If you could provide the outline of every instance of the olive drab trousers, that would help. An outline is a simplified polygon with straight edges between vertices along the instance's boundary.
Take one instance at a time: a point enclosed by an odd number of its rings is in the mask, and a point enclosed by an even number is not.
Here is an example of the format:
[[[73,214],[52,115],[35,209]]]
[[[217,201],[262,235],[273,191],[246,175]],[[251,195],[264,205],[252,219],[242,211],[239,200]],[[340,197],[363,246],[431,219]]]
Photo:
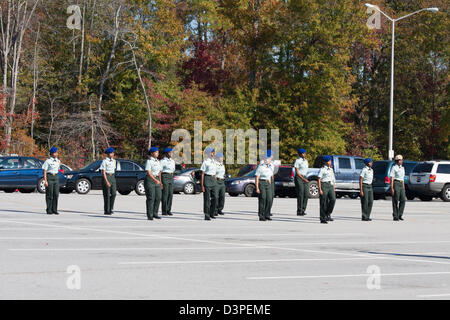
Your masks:
[[[116,196],[117,189],[116,184],[116,180],[114,175],[106,174],[106,177],[109,183],[110,183],[110,187],[108,187],[104,178],[102,176],[102,186],[104,202],[104,213],[107,214],[111,214],[114,209],[114,205]]]
[[[406,200],[405,190],[403,186],[403,182],[402,181],[394,180],[394,194],[392,197],[393,213],[393,217],[394,219],[398,219],[402,217],[404,211]]]
[[[204,174],[204,185],[205,191],[203,194],[203,210],[206,218],[214,217],[216,214],[215,215],[216,209],[216,197],[217,197],[216,193],[217,183],[216,179],[212,176]]]
[[[58,174],[54,175],[49,173],[47,173],[47,181],[48,185],[45,190],[46,196],[46,206],[47,206],[46,210],[47,214],[57,213],[58,202],[59,194],[59,179]]]
[[[162,173],[162,182],[163,186],[162,193],[162,214],[165,215],[170,214],[171,212],[173,196],[173,174],[169,173]]]
[[[323,182],[321,183],[323,194],[324,195],[320,195],[320,221],[328,221],[333,211],[335,205],[336,199],[336,197],[333,186],[331,183],[327,182]]]
[[[309,185],[300,178],[296,176],[295,181],[296,192],[297,198],[297,215],[304,215],[306,211],[309,195]]]
[[[158,212],[161,200],[162,194],[161,185],[157,183],[147,175],[144,181],[144,184],[146,196],[146,213],[148,219],[153,219],[154,217],[158,217]]]

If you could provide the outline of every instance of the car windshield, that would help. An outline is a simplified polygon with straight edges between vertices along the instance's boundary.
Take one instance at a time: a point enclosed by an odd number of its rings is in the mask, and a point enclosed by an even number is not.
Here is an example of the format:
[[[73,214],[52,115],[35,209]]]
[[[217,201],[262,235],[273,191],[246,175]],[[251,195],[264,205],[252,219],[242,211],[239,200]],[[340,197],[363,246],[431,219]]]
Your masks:
[[[243,177],[255,177],[256,170],[253,170],[243,175]]]
[[[96,166],[97,164],[98,166],[99,161],[95,161],[97,162],[90,163],[84,166],[80,169],[80,171],[84,171],[91,168],[92,167]]]
[[[381,161],[377,161],[373,163],[373,169],[375,174],[385,174],[388,166],[388,162]]]
[[[414,168],[413,173],[430,173],[432,170],[434,164],[432,163],[420,163]]]

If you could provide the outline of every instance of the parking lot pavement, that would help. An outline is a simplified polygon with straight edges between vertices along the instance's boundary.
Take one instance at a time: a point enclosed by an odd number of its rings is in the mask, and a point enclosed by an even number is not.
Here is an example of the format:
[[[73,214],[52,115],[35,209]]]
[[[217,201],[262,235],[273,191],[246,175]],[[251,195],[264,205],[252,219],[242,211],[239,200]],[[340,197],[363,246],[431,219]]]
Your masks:
[[[258,222],[256,198],[226,197],[225,216],[212,221],[203,221],[201,196],[174,195],[173,216],[157,221],[147,221],[145,214],[145,198],[135,195],[117,196],[114,216],[102,216],[102,198],[100,192],[92,192],[87,195],[60,195],[60,216],[45,215],[45,196],[40,194],[0,193],[0,299],[317,299],[450,299],[450,205],[439,200],[429,202],[407,201],[404,222],[392,222],[391,201],[375,201],[372,222],[360,221],[360,200],[338,199],[334,213],[335,221],[326,225],[319,224],[319,200],[310,200],[306,217],[296,217],[296,199],[275,199],[273,210],[274,221]]]

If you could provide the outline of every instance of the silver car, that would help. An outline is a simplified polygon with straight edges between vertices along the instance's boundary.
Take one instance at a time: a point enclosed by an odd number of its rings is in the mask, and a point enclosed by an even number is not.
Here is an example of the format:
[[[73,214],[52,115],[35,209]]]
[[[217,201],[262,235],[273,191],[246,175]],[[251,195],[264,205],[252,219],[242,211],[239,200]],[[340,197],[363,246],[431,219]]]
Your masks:
[[[175,173],[174,178],[174,183],[173,185],[174,193],[178,193],[183,192],[186,194],[195,194],[201,192],[201,177],[202,171],[198,168],[188,168]]]
[[[416,193],[421,200],[426,201],[431,201],[435,197],[439,197],[446,202],[450,201],[450,161],[427,161],[418,164],[413,170],[409,178],[409,189]]]

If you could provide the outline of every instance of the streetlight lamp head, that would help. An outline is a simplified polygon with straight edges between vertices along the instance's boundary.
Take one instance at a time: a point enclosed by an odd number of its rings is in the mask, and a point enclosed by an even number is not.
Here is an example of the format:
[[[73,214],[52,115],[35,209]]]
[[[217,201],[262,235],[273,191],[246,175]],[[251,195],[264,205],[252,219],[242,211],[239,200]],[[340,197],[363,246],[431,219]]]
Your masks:
[[[436,7],[431,7],[433,8],[429,8],[426,10],[433,12],[437,12],[440,10]]]

